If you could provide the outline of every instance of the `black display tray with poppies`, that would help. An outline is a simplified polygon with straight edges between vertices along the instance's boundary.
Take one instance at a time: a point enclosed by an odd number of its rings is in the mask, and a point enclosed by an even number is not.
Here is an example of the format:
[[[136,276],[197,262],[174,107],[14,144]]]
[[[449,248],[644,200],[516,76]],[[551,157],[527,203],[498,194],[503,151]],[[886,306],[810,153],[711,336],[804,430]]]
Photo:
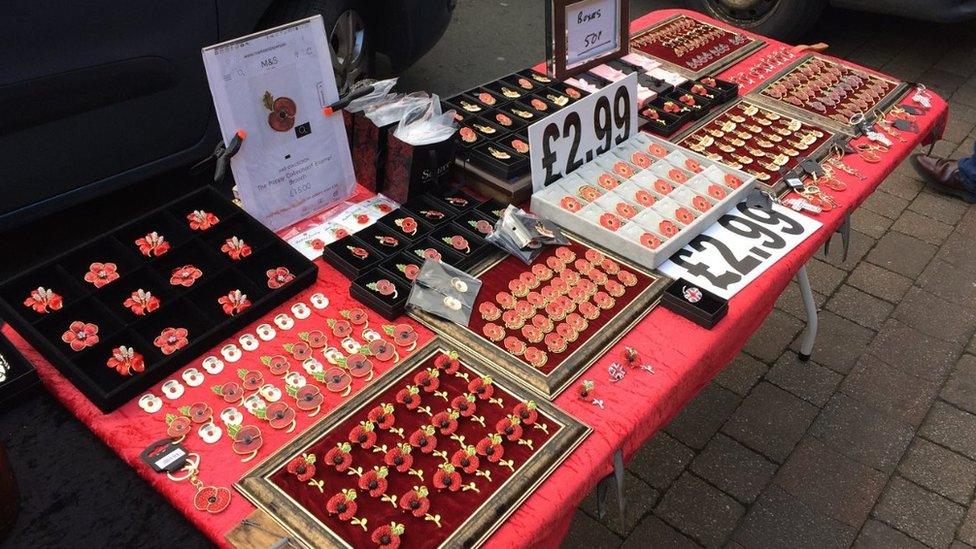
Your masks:
[[[48,261],[0,283],[0,314],[103,412],[113,411],[197,356],[312,284],[317,276],[317,267],[266,227],[209,186],[149,212]]]
[[[360,237],[364,231],[343,238],[326,247],[324,257],[352,279],[349,294],[384,317],[391,320],[403,315],[413,281],[426,259],[434,258],[462,270],[470,269],[496,250],[484,237],[491,233],[498,218],[496,214],[503,206],[495,201],[483,201],[456,189],[441,189],[416,197],[376,222],[386,228],[394,227],[403,231],[405,216],[421,220],[413,240],[405,240],[405,245],[389,246],[378,252],[367,251],[362,245],[365,239]],[[352,257],[361,264],[359,269],[352,269],[348,246],[371,255],[366,258]]]
[[[444,101],[445,109],[456,109],[459,125],[457,159],[463,164],[470,164],[502,180],[513,180],[529,174],[529,144],[526,135],[527,127],[590,94],[589,93],[530,69],[526,69],[470,89]]]
[[[533,400],[532,393],[480,355],[464,352],[437,338],[363,389],[348,401],[251,470],[236,484],[236,488],[304,545],[311,547],[479,547],[591,432],[590,428],[546,401]]]

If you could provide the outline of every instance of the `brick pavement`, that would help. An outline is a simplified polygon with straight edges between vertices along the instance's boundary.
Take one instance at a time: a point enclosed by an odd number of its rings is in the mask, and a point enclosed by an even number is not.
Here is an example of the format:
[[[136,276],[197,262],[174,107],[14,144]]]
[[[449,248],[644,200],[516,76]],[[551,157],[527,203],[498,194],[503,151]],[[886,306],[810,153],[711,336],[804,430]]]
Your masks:
[[[628,466],[626,518],[617,517],[612,488],[608,516],[597,519],[594,494],[579,508],[563,547],[763,547],[859,548],[976,547],[976,250],[971,243],[976,227],[976,207],[930,192],[906,161],[853,216],[852,249],[847,263],[839,261],[839,238],[828,258],[819,252],[808,268],[821,314],[821,328],[812,361],[803,364],[795,358],[804,316],[797,283],[791,283],[768,319],[735,360],[633,458]],[[938,25],[830,9],[807,40],[831,43],[830,52],[908,80],[922,82],[949,99],[951,120],[935,152],[956,157],[972,152],[976,130],[976,24]]]

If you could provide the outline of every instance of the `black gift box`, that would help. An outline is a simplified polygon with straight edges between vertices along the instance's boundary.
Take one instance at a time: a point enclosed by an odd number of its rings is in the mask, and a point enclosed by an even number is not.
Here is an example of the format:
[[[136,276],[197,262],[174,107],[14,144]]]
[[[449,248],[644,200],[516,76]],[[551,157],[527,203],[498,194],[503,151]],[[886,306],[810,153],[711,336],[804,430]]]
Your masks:
[[[662,296],[662,304],[668,309],[706,328],[710,329],[722,319],[728,313],[728,301],[683,279],[679,278],[671,283]]]
[[[389,257],[379,268],[383,269],[397,277],[405,284],[412,285],[412,279],[406,274],[411,265],[416,274],[423,265],[423,260],[408,252]],[[414,278],[417,275],[413,274]]]
[[[426,196],[429,199],[440,204],[445,204],[460,213],[460,212],[473,209],[482,203],[482,201],[458,189],[448,186],[443,186],[434,190]]]
[[[406,237],[400,232],[380,223],[374,223],[354,234],[361,241],[365,242],[371,247],[378,251],[383,255],[387,256],[395,254],[407,248],[413,240]]]
[[[527,156],[523,155],[508,147],[495,142],[490,142],[472,148],[469,153],[471,162],[492,175],[504,179],[510,179],[523,174],[529,170],[529,160]],[[504,154],[505,158],[499,157]]]
[[[353,234],[344,237],[326,246],[323,251],[323,258],[343,274],[351,279],[355,278],[376,266],[386,258],[385,254],[359,238]]]
[[[437,259],[460,269],[465,257],[451,248],[450,246],[432,238],[428,238],[413,243],[406,253],[408,253],[422,261],[428,258]]]
[[[472,95],[467,93],[463,93],[443,101],[453,109],[465,116],[472,115],[478,115],[488,110],[492,107],[481,102]]]
[[[533,95],[530,95],[518,100],[514,101],[506,106],[508,112],[515,117],[520,119],[530,125],[541,120],[550,114],[556,110],[551,108],[546,104],[547,111],[540,110],[533,106],[533,101],[541,101],[544,105],[546,102]]]
[[[463,213],[456,218],[453,223],[463,228],[480,236],[485,237],[493,232],[496,219],[492,218],[478,210],[475,210]]]
[[[490,199],[477,207],[478,211],[488,217],[493,223],[499,219],[504,211],[507,208],[507,204],[506,204],[494,199]]]
[[[677,116],[665,112],[661,109],[652,105],[648,105],[639,111],[639,118],[641,122],[641,129],[666,137],[671,135],[678,131],[687,121],[691,117],[685,116]],[[651,111],[656,112],[658,117],[657,121],[646,114]]]
[[[525,90],[513,83],[508,82],[504,80],[497,80],[485,85],[484,88],[492,92],[496,95],[504,99],[503,103],[508,102],[512,100],[517,99],[530,92]]]
[[[659,95],[664,95],[674,90],[676,87],[666,81],[643,73],[638,75],[638,84],[657,93]]]
[[[437,229],[428,236],[435,241],[444,245],[451,247],[453,251],[463,256],[463,259],[456,266],[462,269],[466,269],[472,262],[469,258],[478,257],[481,252],[483,247],[488,244],[483,238],[475,233],[462,228],[455,223],[451,223]],[[455,242],[456,236],[461,238]],[[461,244],[467,244],[466,248]]]
[[[350,295],[391,321],[402,315],[409,294],[411,285],[404,282],[402,278],[390,273],[383,269],[373,269],[354,280],[350,288]],[[392,288],[395,294],[385,294],[383,281],[389,282],[388,288]]]
[[[126,223],[0,284],[0,311],[10,324],[101,410],[109,412],[143,392],[196,357],[309,286],[318,274],[314,264],[209,186],[132,220],[119,215]],[[106,365],[113,348],[123,345],[133,348],[145,357],[145,371],[124,377]],[[98,325],[98,343],[74,352],[61,338],[75,320]],[[23,304],[30,291],[40,285],[53,290],[64,297],[62,309],[41,315]],[[161,304],[158,309],[140,316],[122,304],[134,289],[155,290]],[[153,342],[164,328],[185,328],[189,331],[188,344],[166,356]],[[134,240],[154,230],[172,241],[171,248],[159,257],[142,256]],[[115,262],[119,278],[97,289],[83,278],[95,262]],[[234,289],[247,294],[252,306],[233,316],[226,315],[216,300]],[[242,237],[252,248],[249,255],[236,261],[219,249],[230,236]],[[203,231],[190,230],[187,215],[197,210],[214,213],[220,222]],[[268,270],[285,266],[295,279],[276,290],[268,287]],[[189,264],[203,272],[190,287],[172,284],[171,277]]]
[[[517,131],[528,127],[528,123],[520,118],[513,116],[509,113],[496,109],[483,114],[480,118],[493,124],[504,132],[513,131]]]
[[[426,222],[414,213],[401,207],[380,218],[378,222],[383,224],[394,232],[411,240],[419,239],[432,230],[432,226]],[[413,230],[409,230],[408,222],[417,226]]]
[[[531,79],[534,83],[540,84],[544,87],[555,82],[547,75],[531,69],[526,69],[513,74]]]
[[[457,214],[458,210],[442,201],[437,201],[427,194],[413,198],[402,205],[402,209],[413,213],[417,217],[433,227],[436,227],[448,223]]]
[[[568,106],[589,95],[589,92],[561,82],[549,86],[548,90],[539,93],[543,95],[552,102],[553,99],[549,97],[549,93],[554,94],[560,97],[565,97],[567,101],[563,106]]]
[[[4,335],[0,333],[0,355],[6,363],[6,370],[0,378],[4,378],[0,383],[0,410],[5,410],[13,404],[39,387],[40,383],[38,376],[33,366],[13,345]]]
[[[481,104],[491,108],[499,106],[510,101],[512,99],[506,97],[500,93],[485,87],[470,90],[468,93],[471,95]]]

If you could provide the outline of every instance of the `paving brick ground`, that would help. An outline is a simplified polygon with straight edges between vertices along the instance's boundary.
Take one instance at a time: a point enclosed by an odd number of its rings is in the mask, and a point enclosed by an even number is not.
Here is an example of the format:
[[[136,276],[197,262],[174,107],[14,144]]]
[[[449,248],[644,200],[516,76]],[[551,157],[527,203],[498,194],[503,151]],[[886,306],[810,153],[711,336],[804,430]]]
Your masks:
[[[804,316],[797,285],[792,283],[778,301],[777,308],[734,361],[634,457],[628,468],[628,511],[622,522],[612,504],[607,517],[597,519],[594,495],[581,507],[563,547],[626,547],[827,548],[976,547],[976,245],[976,207],[930,192],[906,161],[853,216],[852,248],[848,262],[819,253],[808,268],[821,314],[821,329],[812,361],[803,364],[795,358]],[[976,134],[976,24],[931,25],[894,18],[829,10],[807,40],[829,42],[832,53],[909,80],[923,82],[949,99],[951,120],[935,152],[956,156],[970,153]]]

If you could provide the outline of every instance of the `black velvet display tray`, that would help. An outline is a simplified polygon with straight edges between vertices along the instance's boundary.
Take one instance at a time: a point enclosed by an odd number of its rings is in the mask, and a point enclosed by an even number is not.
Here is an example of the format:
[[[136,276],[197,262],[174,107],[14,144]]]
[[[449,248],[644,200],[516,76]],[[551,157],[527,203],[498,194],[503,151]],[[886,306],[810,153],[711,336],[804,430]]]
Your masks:
[[[24,272],[0,284],[0,314],[101,410],[108,413],[131,399],[196,357],[305,288],[317,278],[317,267],[259,222],[208,186],[130,221],[119,211],[120,226],[40,265],[26,266]],[[125,377],[106,365],[113,349],[121,345],[130,346],[145,357],[145,371]],[[73,321],[92,322],[98,326],[98,343],[75,352],[61,338]],[[63,297],[63,308],[43,315],[24,305],[24,301],[38,285],[55,291]],[[121,303],[137,289],[147,290],[160,299],[159,309],[139,317]],[[188,329],[187,345],[166,356],[152,341],[168,327]],[[83,279],[93,262],[115,262],[119,278],[99,288]],[[172,247],[161,256],[145,257],[134,241],[152,231],[160,232]],[[251,306],[234,316],[226,315],[216,299],[237,288],[247,295]],[[175,268],[191,264],[203,272],[190,287],[172,284],[170,278]],[[236,261],[220,249],[230,236],[241,237],[251,248],[251,254]],[[186,216],[197,209],[215,214],[220,221],[206,230],[191,230]],[[269,288],[267,270],[285,266],[295,278],[278,289]],[[58,241],[53,234],[50,242],[55,247]]]

